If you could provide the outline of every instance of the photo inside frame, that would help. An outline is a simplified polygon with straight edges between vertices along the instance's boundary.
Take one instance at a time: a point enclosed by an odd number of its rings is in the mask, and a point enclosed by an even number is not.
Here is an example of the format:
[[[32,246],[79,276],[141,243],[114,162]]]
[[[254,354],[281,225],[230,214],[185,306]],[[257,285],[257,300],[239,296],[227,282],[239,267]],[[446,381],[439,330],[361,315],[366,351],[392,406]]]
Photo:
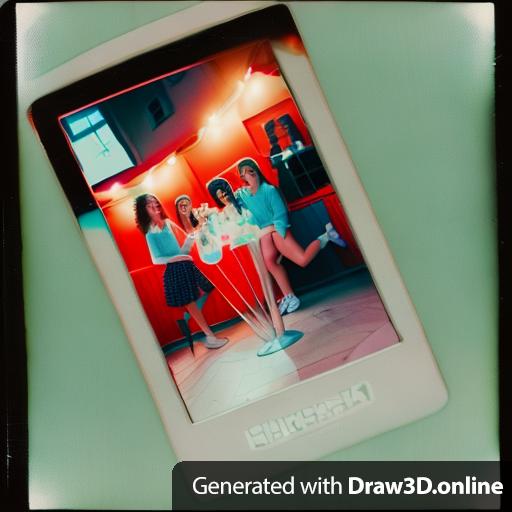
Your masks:
[[[192,421],[199,421],[229,411],[400,342],[353,235],[343,207],[330,180],[337,169],[326,169],[275,57],[270,42],[262,39],[216,54],[204,60],[84,106],[58,118],[69,147],[117,245]],[[305,53],[299,39],[282,42],[284,50],[297,54]]]

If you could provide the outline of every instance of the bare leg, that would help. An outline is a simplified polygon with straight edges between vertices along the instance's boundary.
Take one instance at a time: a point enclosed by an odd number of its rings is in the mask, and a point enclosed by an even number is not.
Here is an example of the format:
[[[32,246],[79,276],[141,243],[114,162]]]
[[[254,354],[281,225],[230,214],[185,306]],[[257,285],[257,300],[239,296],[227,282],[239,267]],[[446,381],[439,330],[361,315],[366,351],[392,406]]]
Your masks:
[[[202,312],[197,305],[195,301],[185,306],[185,307],[192,317],[207,336],[215,336],[213,332],[207,322]]]
[[[293,293],[293,291],[286,271],[284,267],[276,261],[279,254],[272,237],[272,232],[263,236],[260,240],[260,246],[266,267],[276,281],[280,289],[285,296]]]
[[[283,256],[302,267],[306,267],[316,256],[320,250],[321,246],[320,240],[315,240],[312,242],[304,249],[300,246],[291,233],[290,230],[287,230],[284,238],[278,233],[276,231],[272,232],[272,238],[276,248]]]

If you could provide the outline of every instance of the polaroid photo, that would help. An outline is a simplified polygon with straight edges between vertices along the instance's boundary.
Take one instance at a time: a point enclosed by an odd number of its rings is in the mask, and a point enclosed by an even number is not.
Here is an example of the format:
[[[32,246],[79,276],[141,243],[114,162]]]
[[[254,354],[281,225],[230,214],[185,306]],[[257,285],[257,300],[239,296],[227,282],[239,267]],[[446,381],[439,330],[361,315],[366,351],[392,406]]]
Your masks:
[[[446,404],[446,389],[418,318],[339,131],[322,94],[293,18],[285,5],[266,2],[205,2],[103,44],[37,79],[28,115],[67,197],[89,249],[122,320],[129,341],[156,404],[172,446],[180,460],[310,460],[433,413]]]

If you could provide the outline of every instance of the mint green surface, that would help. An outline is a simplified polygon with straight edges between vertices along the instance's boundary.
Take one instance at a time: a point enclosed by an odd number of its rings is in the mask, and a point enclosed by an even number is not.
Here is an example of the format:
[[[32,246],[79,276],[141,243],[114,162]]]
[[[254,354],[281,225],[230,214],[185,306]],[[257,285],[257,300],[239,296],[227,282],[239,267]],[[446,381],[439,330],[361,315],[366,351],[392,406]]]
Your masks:
[[[305,3],[290,4],[322,87],[350,151],[434,351],[447,384],[451,400],[440,413],[328,456],[329,460],[498,459],[497,332],[497,272],[495,228],[493,130],[493,12],[491,4],[407,3]],[[117,315],[97,273],[57,181],[22,112],[19,122],[29,388],[30,500],[33,508],[89,508],[164,509],[170,507],[170,470],[176,461]],[[20,33],[19,43],[26,48],[20,67],[27,77],[38,76],[98,44],[197,2],[35,4],[32,17],[20,17],[28,31]]]

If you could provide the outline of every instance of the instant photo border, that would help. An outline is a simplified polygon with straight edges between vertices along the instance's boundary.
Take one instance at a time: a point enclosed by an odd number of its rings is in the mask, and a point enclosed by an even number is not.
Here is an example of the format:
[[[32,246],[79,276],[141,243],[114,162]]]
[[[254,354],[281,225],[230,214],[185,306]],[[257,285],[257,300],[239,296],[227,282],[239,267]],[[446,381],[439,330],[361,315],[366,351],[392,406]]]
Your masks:
[[[274,41],[282,35],[298,31],[286,5],[266,2],[206,2],[135,30],[91,50],[30,83],[27,92],[31,106],[28,115],[53,166],[77,218],[98,208],[60,128],[58,117],[97,100],[199,61],[208,56],[259,38],[269,39],[285,79],[297,103],[347,214],[354,234],[388,313],[402,342],[287,388],[264,398],[206,420],[192,423],[115,243],[105,229],[83,231],[87,244],[120,316],[137,360],[157,406],[172,446],[180,460],[311,460],[433,413],[447,402],[447,391],[420,323],[342,138],[327,105],[307,56],[290,54]],[[336,413],[325,416],[315,413],[325,406]]]

